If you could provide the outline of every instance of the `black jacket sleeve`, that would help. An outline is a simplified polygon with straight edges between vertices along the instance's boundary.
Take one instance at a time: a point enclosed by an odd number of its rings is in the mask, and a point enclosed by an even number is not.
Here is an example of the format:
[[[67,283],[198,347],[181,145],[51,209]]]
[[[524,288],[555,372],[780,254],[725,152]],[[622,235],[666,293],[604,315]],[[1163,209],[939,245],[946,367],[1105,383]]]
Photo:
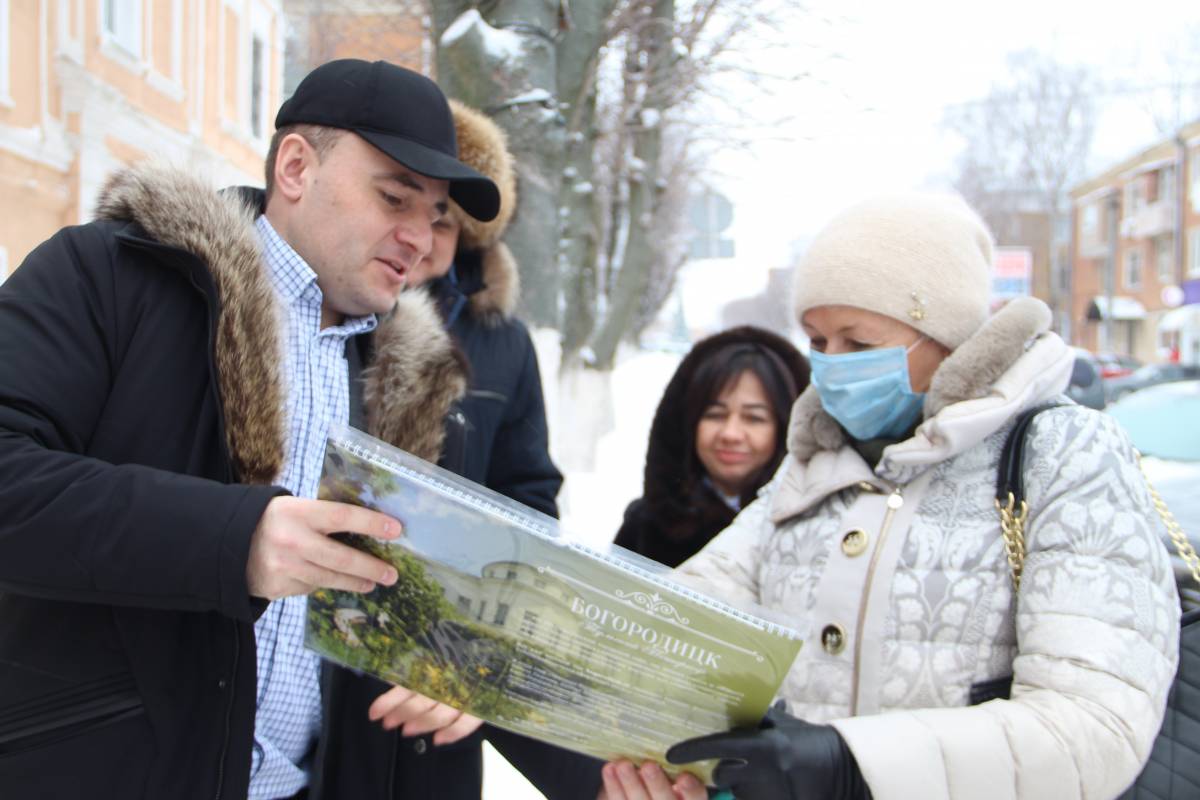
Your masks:
[[[259,607],[247,594],[245,571],[250,538],[267,503],[281,489],[227,484],[132,463],[113,463],[88,455],[94,438],[103,430],[106,438],[137,435],[136,408],[122,414],[108,406],[114,386],[138,366],[123,352],[130,341],[146,341],[147,332],[139,339],[114,275],[115,240],[90,225],[64,230],[38,248],[0,289],[0,590],[52,599],[187,610],[217,610],[235,618],[252,619]]]
[[[498,492],[552,516],[557,516],[556,498],[564,479],[549,456],[548,428],[540,374],[532,341],[525,327],[517,322],[509,322],[515,329],[510,333],[521,340],[524,357],[519,365],[519,376],[514,385],[515,391],[493,443],[486,484]]]

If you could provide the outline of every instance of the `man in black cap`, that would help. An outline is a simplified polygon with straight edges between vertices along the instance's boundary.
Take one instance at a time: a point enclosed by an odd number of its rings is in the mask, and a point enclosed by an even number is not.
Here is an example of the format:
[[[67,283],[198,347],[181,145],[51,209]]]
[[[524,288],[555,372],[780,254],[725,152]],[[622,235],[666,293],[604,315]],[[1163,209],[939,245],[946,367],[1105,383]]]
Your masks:
[[[314,500],[329,426],[347,422],[430,459],[439,455],[445,412],[464,387],[462,367],[428,302],[415,292],[399,300],[408,273],[430,249],[431,228],[452,198],[469,214],[485,221],[498,212],[498,193],[492,182],[458,161],[450,108],[432,81],[393,65],[345,59],[315,69],[280,110],[267,163],[267,191],[216,192],[181,170],[140,166],[114,175],[101,193],[97,221],[64,229],[36,249],[0,290],[0,783],[5,797],[176,798],[364,797],[367,785],[325,759],[318,744],[338,718],[336,693],[320,689],[329,672],[303,645],[303,595],[320,586],[364,592],[397,579],[392,567],[327,537],[338,530],[395,539],[399,522],[366,509]]]

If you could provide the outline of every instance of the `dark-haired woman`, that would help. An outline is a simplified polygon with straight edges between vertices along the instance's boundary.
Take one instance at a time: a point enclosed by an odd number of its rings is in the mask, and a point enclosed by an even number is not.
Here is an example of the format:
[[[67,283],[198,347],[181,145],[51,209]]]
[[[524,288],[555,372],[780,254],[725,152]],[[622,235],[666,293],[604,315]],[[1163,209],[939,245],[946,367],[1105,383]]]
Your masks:
[[[652,425],[645,467],[643,496],[630,504],[615,543],[669,566],[676,566],[701,549],[715,534],[725,528],[775,472],[785,452],[785,435],[789,411],[796,397],[808,385],[809,369],[806,359],[784,338],[763,329],[742,325],[699,341],[682,361],[663,394]]]

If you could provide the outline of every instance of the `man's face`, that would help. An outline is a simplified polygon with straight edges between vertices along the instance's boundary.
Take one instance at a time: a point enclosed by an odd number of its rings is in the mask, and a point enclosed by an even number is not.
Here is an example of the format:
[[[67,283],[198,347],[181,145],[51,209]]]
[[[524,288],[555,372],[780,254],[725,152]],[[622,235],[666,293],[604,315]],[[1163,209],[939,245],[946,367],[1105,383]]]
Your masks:
[[[455,216],[447,214],[433,224],[431,252],[421,260],[418,265],[411,270],[408,280],[408,285],[415,288],[447,274],[455,257],[461,225]]]
[[[286,239],[315,272],[323,294],[322,327],[339,323],[343,318],[386,312],[393,307],[410,273],[432,248],[432,225],[445,214],[448,206],[448,181],[424,177],[404,167],[356,135],[348,133],[341,136],[321,160],[312,157],[305,165]]]

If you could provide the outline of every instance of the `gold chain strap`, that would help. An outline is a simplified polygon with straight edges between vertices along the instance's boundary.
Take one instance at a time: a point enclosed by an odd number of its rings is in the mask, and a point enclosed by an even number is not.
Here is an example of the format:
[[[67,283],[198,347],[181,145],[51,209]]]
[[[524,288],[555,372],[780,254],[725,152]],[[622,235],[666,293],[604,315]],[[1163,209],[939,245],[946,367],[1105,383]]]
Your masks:
[[[1175,546],[1178,553],[1189,569],[1194,580],[1200,586],[1200,559],[1184,531],[1149,478],[1140,452],[1137,452],[1137,459],[1155,508],[1162,519]]]
[[[993,501],[1001,519],[1001,530],[1011,574],[1014,591],[1019,589],[1025,553],[1024,526],[1028,512],[1028,504],[1022,499],[1019,509],[1015,508],[1015,496],[1009,492],[1006,505],[1002,505],[998,498]]]
[[[994,503],[1001,518],[1001,529],[1011,573],[1014,591],[1019,590],[1025,555],[1024,526],[1028,512],[1028,505],[1022,500],[1019,510],[1015,509],[1015,498],[1010,491],[1007,504],[1003,506],[997,498]],[[1200,586],[1200,558],[1182,528],[1149,478],[1140,452],[1135,452],[1137,460],[1155,509],[1161,518],[1179,555],[1188,567],[1194,580]]]

